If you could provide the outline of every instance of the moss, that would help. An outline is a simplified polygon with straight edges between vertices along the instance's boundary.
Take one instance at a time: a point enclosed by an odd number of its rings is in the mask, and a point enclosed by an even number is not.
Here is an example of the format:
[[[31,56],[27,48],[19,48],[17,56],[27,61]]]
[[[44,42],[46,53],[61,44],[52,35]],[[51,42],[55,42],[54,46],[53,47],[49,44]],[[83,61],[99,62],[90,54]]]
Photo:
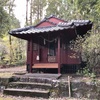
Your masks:
[[[2,73],[2,71],[0,74],[0,78],[9,78],[13,76],[13,73],[9,72],[4,72]]]
[[[5,98],[6,97],[0,97],[0,100],[15,100],[9,97]]]

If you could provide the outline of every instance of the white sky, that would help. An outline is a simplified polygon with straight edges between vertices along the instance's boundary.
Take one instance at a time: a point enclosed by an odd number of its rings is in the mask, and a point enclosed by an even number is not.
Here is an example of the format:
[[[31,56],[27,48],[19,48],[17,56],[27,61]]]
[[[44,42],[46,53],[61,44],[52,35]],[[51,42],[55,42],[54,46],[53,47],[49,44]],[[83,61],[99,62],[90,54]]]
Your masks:
[[[17,19],[19,19],[20,23],[21,23],[21,27],[24,27],[26,15],[26,0],[15,0],[15,3],[16,7],[14,9],[14,13]]]

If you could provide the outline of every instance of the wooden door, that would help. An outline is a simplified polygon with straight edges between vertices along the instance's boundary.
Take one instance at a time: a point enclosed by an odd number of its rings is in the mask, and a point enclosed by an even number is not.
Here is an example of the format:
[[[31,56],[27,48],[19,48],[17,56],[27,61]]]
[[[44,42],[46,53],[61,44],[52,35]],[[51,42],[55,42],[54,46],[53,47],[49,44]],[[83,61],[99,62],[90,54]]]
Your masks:
[[[48,62],[56,62],[56,45],[55,40],[54,42],[50,42],[48,48]]]

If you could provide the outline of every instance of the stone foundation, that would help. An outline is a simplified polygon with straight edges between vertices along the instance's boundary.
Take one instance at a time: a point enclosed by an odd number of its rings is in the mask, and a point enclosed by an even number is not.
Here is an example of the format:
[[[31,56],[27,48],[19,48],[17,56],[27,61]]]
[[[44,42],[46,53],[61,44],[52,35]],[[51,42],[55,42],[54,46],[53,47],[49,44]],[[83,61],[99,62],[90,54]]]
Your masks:
[[[12,77],[14,78],[0,78],[0,91],[2,92],[4,88],[8,85],[8,83],[12,81],[15,81],[28,82],[26,81],[31,82],[35,82],[35,81],[39,83],[46,83],[44,84],[48,83],[51,84],[52,87],[50,91],[50,96],[53,97],[69,97],[68,82],[66,79],[61,80],[59,79],[54,80],[48,79],[39,79],[41,78],[37,79],[33,78],[32,80],[32,77],[28,78],[23,77],[22,79],[22,77],[20,78]],[[71,88],[71,96],[77,98],[87,98],[91,100],[91,99],[95,100],[93,99],[99,100],[100,98],[100,80],[82,81],[81,79],[75,78],[74,77],[74,81],[72,78],[71,82],[71,86],[70,84]]]

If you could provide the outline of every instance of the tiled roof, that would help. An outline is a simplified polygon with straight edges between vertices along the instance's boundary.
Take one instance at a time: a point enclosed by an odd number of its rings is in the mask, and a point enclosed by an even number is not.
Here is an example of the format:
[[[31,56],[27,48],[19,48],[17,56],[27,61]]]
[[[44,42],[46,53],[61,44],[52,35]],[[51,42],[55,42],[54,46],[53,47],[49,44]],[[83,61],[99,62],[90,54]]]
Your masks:
[[[53,24],[53,26],[42,27],[38,27],[38,28],[35,26],[29,26],[24,28],[20,28],[13,30],[12,30],[8,33],[13,34],[34,34],[38,33],[51,32],[55,31],[64,30],[71,28],[82,26],[86,25],[90,25],[93,23],[91,21],[87,20],[74,20],[67,22],[68,21],[60,22],[57,24],[53,22],[49,22]],[[54,18],[56,17],[52,16],[48,18],[46,18],[39,23],[44,22],[48,21],[49,18],[54,17]]]
[[[72,24],[73,22],[75,26],[79,26],[88,25],[92,22],[89,20],[71,20]]]
[[[64,27],[54,26],[50,26],[52,27],[48,27],[36,28],[32,28],[26,31],[26,30],[21,31],[21,32],[18,30],[14,31],[16,30],[13,31],[13,30],[9,33],[12,34],[32,34],[39,33],[50,32],[62,30],[72,28],[75,26],[68,26]]]
[[[14,29],[9,32],[11,34],[18,32],[26,31],[34,27],[35,26],[26,26],[28,27]]]

